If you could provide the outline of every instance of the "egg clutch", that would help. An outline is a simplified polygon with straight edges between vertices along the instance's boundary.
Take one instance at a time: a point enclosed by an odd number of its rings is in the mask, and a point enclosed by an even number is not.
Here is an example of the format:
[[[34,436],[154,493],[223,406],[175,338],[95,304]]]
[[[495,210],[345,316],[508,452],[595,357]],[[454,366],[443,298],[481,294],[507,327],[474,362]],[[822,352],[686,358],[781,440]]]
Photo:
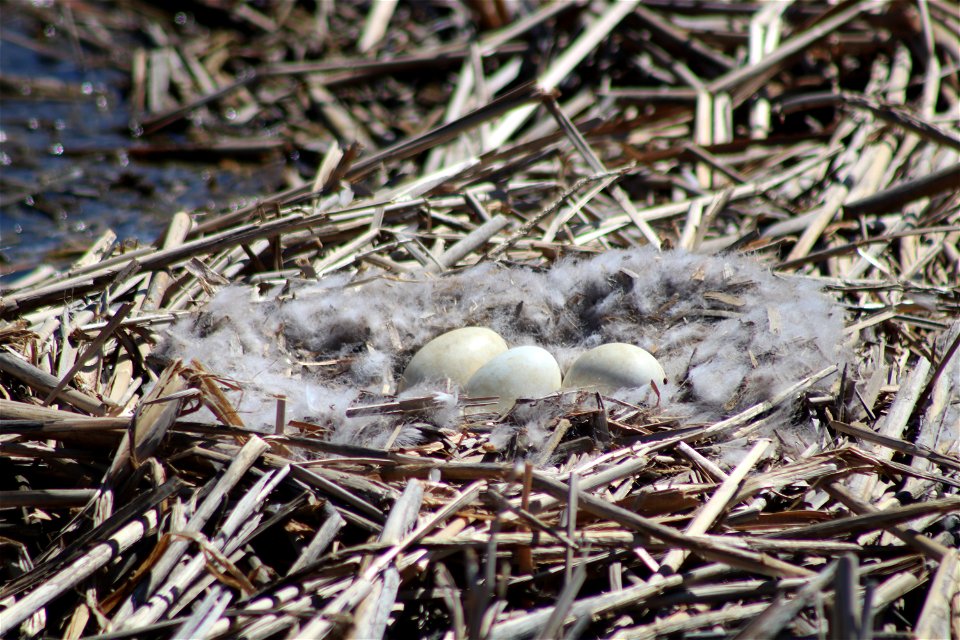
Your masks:
[[[564,376],[557,361],[549,351],[538,346],[528,345],[511,348],[499,334],[487,327],[471,326],[447,332],[429,341],[413,356],[403,373],[398,388],[398,392],[428,381],[440,382],[448,380],[460,386],[470,398],[493,397],[498,398],[496,409],[501,414],[509,411],[519,399],[541,398],[563,389],[583,389],[608,394],[623,388],[651,387],[659,400],[659,385],[668,382],[664,369],[652,354],[637,346],[626,343],[607,343],[582,353],[572,364]]]

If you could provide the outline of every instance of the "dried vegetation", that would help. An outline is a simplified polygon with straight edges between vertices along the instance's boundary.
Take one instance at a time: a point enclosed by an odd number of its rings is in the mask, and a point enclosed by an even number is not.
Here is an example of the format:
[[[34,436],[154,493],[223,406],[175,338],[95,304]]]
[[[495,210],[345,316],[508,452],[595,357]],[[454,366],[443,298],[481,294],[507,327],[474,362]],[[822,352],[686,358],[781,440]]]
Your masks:
[[[92,65],[112,59],[121,43],[142,39],[126,60],[141,131],[138,154],[294,155],[284,187],[252,207],[196,219],[178,212],[157,246],[125,249],[108,234],[63,274],[39,268],[3,291],[0,301],[0,522],[3,526],[0,634],[7,636],[212,637],[713,637],[957,638],[958,624],[960,305],[958,76],[960,23],[955,4],[944,0],[750,3],[691,0],[560,3],[231,3],[197,0],[184,4],[185,29],[135,3],[76,3],[24,8],[66,25]],[[774,271],[817,279],[846,309],[846,335],[857,361],[798,378],[785,392],[717,422],[690,425],[662,419],[655,407],[628,407],[609,400],[557,418],[544,456],[494,450],[481,422],[432,427],[419,416],[430,399],[402,399],[353,410],[408,415],[428,436],[418,446],[374,448],[330,442],[321,425],[287,419],[281,398],[272,434],[244,430],[232,399],[244,386],[197,361],[160,364],[150,356],[168,323],[197,311],[227,282],[273,290],[349,272],[356,288],[373,279],[441,279],[480,260],[542,268],[561,258],[643,245],[697,253],[747,253]],[[817,442],[800,455],[772,454],[777,443],[760,438],[735,465],[719,465],[710,444],[770,421],[784,405],[818,432]],[[201,404],[216,418],[198,421]],[[158,136],[178,131],[174,146]]]

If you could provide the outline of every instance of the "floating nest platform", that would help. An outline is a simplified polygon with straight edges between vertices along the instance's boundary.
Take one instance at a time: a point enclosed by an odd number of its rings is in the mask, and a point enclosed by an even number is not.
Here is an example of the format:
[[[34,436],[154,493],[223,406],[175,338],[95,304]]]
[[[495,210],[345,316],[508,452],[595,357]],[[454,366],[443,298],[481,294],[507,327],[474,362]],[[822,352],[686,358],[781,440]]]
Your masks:
[[[41,265],[8,284],[0,297],[0,567],[0,634],[5,637],[214,638],[426,637],[437,638],[960,638],[960,390],[960,188],[958,117],[960,30],[955,4],[946,2],[741,3],[653,0],[527,5],[504,3],[247,3],[189,2],[182,19],[109,3],[24,8],[67,29],[92,64],[107,64],[123,43],[140,42],[129,58],[131,104],[139,108],[139,156],[244,154],[270,163],[296,152],[283,185],[254,205],[214,215],[175,214],[156,245],[131,247],[107,233],[65,271]],[[391,398],[353,406],[352,415],[386,415],[422,430],[419,443],[377,447],[331,440],[329,426],[287,414],[287,398],[278,397],[272,424],[246,424],[236,405],[246,385],[196,359],[156,357],[170,324],[195,317],[221,288],[240,284],[265,293],[348,276],[348,288],[383,279],[440,281],[482,262],[539,270],[567,258],[650,245],[705,255],[744,254],[774,272],[815,280],[843,309],[849,362],[801,372],[776,394],[708,423],[688,423],[661,410],[600,397],[552,420],[550,438],[540,450],[490,443],[492,425],[510,423],[512,415],[430,424],[435,398]],[[778,446],[775,420],[805,425],[816,438],[801,452]],[[716,455],[717,445],[735,436],[752,439],[736,460]],[[158,137],[175,128],[190,141],[171,146]]]

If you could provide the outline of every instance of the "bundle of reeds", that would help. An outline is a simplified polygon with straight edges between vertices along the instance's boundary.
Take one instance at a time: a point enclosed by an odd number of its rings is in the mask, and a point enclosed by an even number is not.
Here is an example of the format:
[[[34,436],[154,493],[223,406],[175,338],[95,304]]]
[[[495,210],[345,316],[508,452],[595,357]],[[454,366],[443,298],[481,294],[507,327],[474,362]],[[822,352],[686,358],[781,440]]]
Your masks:
[[[534,9],[508,3],[238,3],[187,1],[191,29],[172,31],[157,11],[69,4],[76,45],[107,56],[109,40],[149,26],[153,43],[136,50],[130,62],[132,103],[141,108],[139,156],[204,151],[216,156],[255,151],[267,162],[294,149],[313,175],[287,170],[285,186],[254,205],[206,218],[176,212],[157,244],[130,249],[108,232],[68,269],[41,266],[7,286],[0,299],[0,517],[4,580],[0,590],[0,635],[7,637],[564,637],[731,637],[960,638],[960,455],[960,379],[958,50],[956,5],[939,0],[745,3],[669,0],[545,4]],[[358,399],[348,416],[389,416],[397,429],[415,426],[419,441],[376,445],[334,439],[335,426],[287,412],[288,397],[276,397],[274,425],[246,425],[237,405],[243,393],[263,393],[194,357],[158,357],[157,346],[175,321],[196,322],[210,300],[228,285],[282,297],[317,282],[362,290],[372,282],[443,282],[482,263],[543,270],[561,260],[644,246],[705,256],[742,254],[776,273],[814,280],[843,308],[848,361],[797,374],[767,398],[703,423],[597,394],[549,419],[547,440],[531,450],[518,430],[508,446],[490,441],[496,426],[517,421],[513,414],[429,419],[436,397]],[[798,452],[775,442],[781,419],[804,425],[814,437]],[[735,317],[744,300],[726,289],[703,305],[715,317]],[[290,374],[324,366],[330,379],[351,363],[341,351],[329,360],[291,365]],[[751,440],[734,460],[717,452],[731,437]],[[171,147],[155,136],[185,127],[191,139]],[[30,8],[53,16],[67,5]]]

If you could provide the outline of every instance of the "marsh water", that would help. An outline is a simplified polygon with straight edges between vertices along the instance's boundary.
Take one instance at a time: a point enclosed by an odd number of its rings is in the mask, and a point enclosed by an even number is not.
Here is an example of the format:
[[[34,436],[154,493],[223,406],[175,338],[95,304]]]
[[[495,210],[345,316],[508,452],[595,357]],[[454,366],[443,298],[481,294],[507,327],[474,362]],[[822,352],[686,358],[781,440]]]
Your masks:
[[[44,263],[62,268],[102,233],[112,229],[121,243],[151,243],[163,232],[171,216],[180,209],[202,216],[242,206],[274,187],[285,162],[282,156],[265,168],[263,163],[249,163],[223,156],[197,158],[175,151],[185,140],[176,130],[147,140],[139,137],[128,97],[129,73],[94,58],[70,40],[70,33],[60,25],[39,19],[26,3],[0,2],[0,193],[0,277],[10,282],[20,273]]]

